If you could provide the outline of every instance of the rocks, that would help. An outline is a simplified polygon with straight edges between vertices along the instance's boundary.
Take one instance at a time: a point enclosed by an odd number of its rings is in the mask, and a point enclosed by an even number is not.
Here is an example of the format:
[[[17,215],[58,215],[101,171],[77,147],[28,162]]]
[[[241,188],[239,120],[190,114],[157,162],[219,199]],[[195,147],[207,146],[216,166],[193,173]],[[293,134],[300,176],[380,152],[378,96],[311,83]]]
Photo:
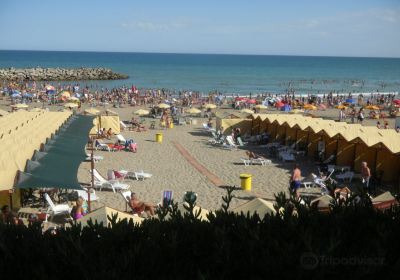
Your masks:
[[[78,80],[109,80],[126,79],[130,76],[113,72],[110,68],[77,68],[73,69],[55,68],[45,68],[37,67],[35,68],[26,68],[22,69],[12,68],[4,68],[0,69],[0,80],[16,81],[25,80],[45,81]]]

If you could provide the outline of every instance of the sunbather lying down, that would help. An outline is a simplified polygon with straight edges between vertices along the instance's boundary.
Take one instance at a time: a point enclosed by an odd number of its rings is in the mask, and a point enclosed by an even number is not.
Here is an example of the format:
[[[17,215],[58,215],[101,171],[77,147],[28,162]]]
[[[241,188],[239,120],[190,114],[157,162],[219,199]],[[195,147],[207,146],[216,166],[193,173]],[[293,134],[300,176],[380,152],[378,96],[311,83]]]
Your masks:
[[[250,151],[246,151],[246,155],[250,158],[248,159],[266,159],[266,158],[262,156]]]
[[[134,193],[132,193],[131,196],[129,203],[129,205],[131,208],[134,214],[141,214],[142,212],[146,212],[146,214],[150,216],[154,216],[155,214],[155,210],[156,206],[139,200],[137,197],[138,196]]]

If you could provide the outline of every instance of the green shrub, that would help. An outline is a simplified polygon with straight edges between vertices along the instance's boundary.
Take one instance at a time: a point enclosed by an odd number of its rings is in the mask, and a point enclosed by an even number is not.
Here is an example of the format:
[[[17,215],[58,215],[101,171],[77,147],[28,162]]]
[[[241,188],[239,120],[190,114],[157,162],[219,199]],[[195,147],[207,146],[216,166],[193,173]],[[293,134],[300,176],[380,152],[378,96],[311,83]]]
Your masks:
[[[384,212],[374,210],[371,203],[349,203],[345,206],[337,204],[333,205],[331,213],[319,213],[317,209],[303,206],[281,194],[277,196],[277,208],[283,207],[284,211],[280,214],[261,217],[257,215],[238,215],[228,211],[229,204],[232,197],[232,190],[228,190],[222,209],[209,216],[209,222],[198,220],[196,215],[186,211],[182,214],[175,204],[160,210],[160,219],[147,219],[140,227],[126,221],[116,222],[116,217],[109,217],[113,226],[108,228],[93,223],[83,229],[78,225],[60,230],[54,235],[50,233],[42,234],[40,226],[36,224],[28,227],[0,224],[0,273],[16,279],[49,279],[71,277],[82,279],[271,279],[284,278],[302,279],[339,277],[346,279],[397,277],[399,272],[400,232],[400,212],[398,208],[392,208]]]

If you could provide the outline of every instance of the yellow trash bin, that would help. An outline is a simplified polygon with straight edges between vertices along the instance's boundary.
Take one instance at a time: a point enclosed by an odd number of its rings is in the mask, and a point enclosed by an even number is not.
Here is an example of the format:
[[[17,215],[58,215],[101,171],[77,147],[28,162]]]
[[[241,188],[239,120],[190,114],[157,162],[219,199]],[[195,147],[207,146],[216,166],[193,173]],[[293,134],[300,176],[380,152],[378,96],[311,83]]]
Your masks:
[[[162,133],[157,133],[156,136],[156,142],[161,143],[162,141],[163,136]]]
[[[169,126],[170,129],[174,128],[174,126],[173,122],[171,122],[170,121]]]
[[[252,181],[252,175],[250,174],[240,174],[241,184],[242,189],[246,191],[251,191]]]

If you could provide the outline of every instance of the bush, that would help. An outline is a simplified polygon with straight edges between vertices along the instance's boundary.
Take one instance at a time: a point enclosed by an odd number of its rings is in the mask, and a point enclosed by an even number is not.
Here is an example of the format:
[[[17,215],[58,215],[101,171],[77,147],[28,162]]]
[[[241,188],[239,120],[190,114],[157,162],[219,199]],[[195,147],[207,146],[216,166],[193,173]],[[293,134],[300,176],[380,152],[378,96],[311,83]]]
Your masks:
[[[348,203],[345,208],[341,205],[333,205],[330,213],[320,213],[315,208],[302,206],[280,194],[277,198],[277,208],[283,207],[284,211],[280,214],[261,217],[257,215],[238,215],[228,211],[231,193],[224,198],[225,203],[221,209],[209,217],[209,222],[198,220],[195,215],[189,212],[181,213],[174,204],[167,209],[160,209],[165,213],[158,219],[147,219],[140,227],[126,221],[116,222],[116,217],[109,217],[113,226],[108,228],[97,224],[91,224],[83,229],[78,225],[60,230],[55,234],[48,233],[42,234],[40,225],[36,224],[28,227],[0,224],[0,271],[2,276],[9,275],[17,279],[49,279],[71,277],[82,279],[235,279],[318,278],[338,276],[355,279],[364,278],[393,277],[399,273],[400,231],[400,212],[398,208],[392,208],[384,212],[376,211],[370,203]]]

